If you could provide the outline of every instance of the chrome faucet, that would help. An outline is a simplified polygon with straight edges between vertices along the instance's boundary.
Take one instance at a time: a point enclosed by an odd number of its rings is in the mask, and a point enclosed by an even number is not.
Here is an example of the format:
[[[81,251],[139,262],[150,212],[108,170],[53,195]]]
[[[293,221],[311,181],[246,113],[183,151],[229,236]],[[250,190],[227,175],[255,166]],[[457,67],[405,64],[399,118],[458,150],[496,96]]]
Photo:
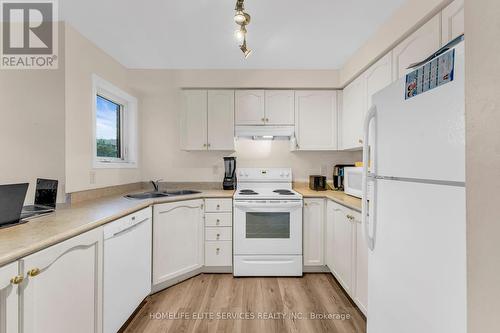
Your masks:
[[[154,188],[155,193],[156,192],[159,192],[159,186],[161,181],[163,181],[163,179],[159,179],[157,180],[152,180],[151,182]]]

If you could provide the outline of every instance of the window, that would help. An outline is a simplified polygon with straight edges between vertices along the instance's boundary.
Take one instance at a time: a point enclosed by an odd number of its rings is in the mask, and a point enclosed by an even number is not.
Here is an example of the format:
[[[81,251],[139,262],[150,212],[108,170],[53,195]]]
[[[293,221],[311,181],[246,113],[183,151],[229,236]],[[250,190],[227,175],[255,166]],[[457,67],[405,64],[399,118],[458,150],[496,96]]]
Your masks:
[[[136,160],[137,152],[137,100],[133,97],[94,74],[93,79],[93,102],[94,134],[93,138],[94,154],[94,168],[134,168],[138,166]]]

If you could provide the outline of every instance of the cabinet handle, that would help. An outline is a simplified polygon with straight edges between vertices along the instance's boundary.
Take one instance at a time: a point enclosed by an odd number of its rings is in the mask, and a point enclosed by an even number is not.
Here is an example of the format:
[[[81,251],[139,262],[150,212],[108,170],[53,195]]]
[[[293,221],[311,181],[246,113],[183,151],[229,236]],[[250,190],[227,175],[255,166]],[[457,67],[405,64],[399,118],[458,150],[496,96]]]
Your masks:
[[[218,204],[217,203],[216,209],[220,209],[220,205]]]
[[[269,118],[265,118],[265,121],[268,122],[269,122]]]
[[[217,219],[216,221],[216,225],[220,225],[220,219]]]
[[[357,141],[361,144],[363,144],[363,140],[361,139],[360,139]]]
[[[264,122],[265,122],[265,118],[261,118],[261,121]]]
[[[308,203],[304,203],[304,206],[308,206]]]
[[[207,147],[211,147],[211,146],[210,142],[208,145],[207,143]]]
[[[207,144],[203,144],[203,147],[207,147]]]
[[[24,278],[23,276],[19,275],[16,276],[10,279],[11,284],[16,285],[17,285],[23,282]]]
[[[202,203],[200,206],[201,211],[202,209],[203,211],[204,206]]]
[[[27,275],[31,277],[35,277],[35,276],[39,275],[40,271],[40,269],[38,268],[34,268],[30,270],[27,273]]]
[[[216,237],[218,241],[220,238],[220,234],[217,234]]]
[[[217,248],[216,250],[216,254],[219,255],[220,251],[220,248]]]

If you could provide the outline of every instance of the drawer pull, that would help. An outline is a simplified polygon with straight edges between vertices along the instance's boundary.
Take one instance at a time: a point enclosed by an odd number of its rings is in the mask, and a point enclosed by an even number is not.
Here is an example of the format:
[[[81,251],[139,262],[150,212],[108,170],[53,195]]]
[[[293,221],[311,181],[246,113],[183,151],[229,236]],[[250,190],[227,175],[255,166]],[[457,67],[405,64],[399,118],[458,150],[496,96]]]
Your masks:
[[[218,209],[220,209],[220,205],[218,204],[217,203],[216,209],[220,210]]]
[[[24,279],[24,277],[20,275],[16,276],[12,278],[11,278],[10,282],[12,283],[10,284],[16,285],[21,284]]]
[[[34,268],[30,270],[27,273],[27,275],[31,277],[35,277],[35,276],[39,275],[40,271],[40,269],[38,268]]]
[[[220,219],[217,219],[216,221],[216,225],[220,225]]]
[[[216,254],[219,255],[220,253],[220,248],[216,248]]]
[[[216,236],[218,241],[220,238],[220,234],[217,234]]]

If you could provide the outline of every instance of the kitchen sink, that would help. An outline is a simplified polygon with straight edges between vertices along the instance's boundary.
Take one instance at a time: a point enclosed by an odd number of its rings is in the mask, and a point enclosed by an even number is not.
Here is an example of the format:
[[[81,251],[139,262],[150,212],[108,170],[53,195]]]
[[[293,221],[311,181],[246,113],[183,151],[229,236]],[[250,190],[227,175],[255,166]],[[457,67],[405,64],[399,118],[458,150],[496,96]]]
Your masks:
[[[186,195],[197,194],[201,193],[200,191],[188,190],[180,190],[176,191],[172,191],[166,192],[170,196],[175,196]]]
[[[177,191],[167,191],[169,192],[161,191],[146,192],[140,193],[130,194],[125,196],[126,198],[135,199],[147,199],[154,198],[169,197],[186,195],[197,194],[202,192],[191,190],[179,190]]]
[[[166,197],[170,196],[170,194],[166,192],[143,192],[145,193],[140,193],[130,194],[125,196],[126,198],[137,199],[142,199],[155,198]]]

